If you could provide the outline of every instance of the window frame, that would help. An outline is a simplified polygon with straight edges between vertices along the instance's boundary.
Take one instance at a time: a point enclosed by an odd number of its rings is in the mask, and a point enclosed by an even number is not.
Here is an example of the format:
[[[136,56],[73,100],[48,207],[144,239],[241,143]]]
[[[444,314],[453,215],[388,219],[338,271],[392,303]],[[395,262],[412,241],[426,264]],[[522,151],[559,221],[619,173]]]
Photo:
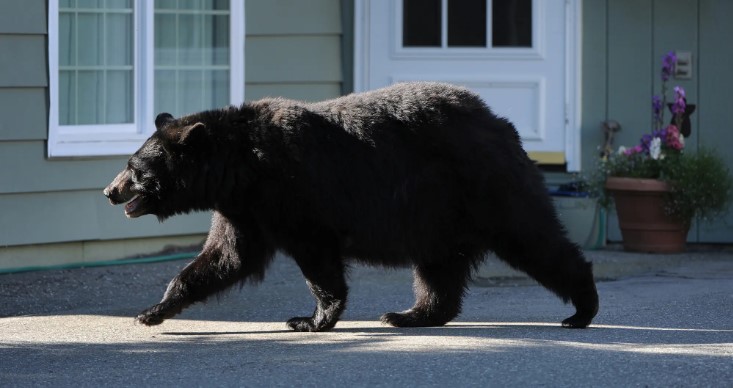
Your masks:
[[[144,0],[133,0],[134,48],[134,58],[133,123],[123,124],[61,125],[59,124],[59,0],[50,0],[48,7],[48,56],[49,78],[49,111],[47,157],[52,158],[81,157],[96,157],[128,155],[136,151],[140,146],[155,130],[153,123],[156,114],[153,110],[154,102],[155,69],[154,64],[154,1]],[[244,100],[245,0],[230,0],[229,63],[229,103],[234,104],[241,104]]]

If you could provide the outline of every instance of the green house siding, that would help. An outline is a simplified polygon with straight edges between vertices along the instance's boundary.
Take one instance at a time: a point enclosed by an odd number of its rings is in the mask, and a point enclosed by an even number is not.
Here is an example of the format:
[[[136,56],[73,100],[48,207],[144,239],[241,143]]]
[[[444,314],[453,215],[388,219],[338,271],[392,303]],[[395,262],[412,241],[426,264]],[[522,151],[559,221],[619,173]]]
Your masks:
[[[105,247],[119,247],[111,255],[127,255],[153,249],[167,241],[199,241],[209,226],[209,214],[201,213],[176,217],[160,225],[152,216],[128,221],[118,207],[111,207],[99,192],[126,162],[124,157],[49,160],[45,157],[48,126],[47,2],[43,0],[0,1],[0,76],[0,258],[0,267],[115,258],[104,255]],[[605,119],[616,119],[624,127],[615,144],[633,144],[650,125],[649,97],[659,88],[658,71],[661,55],[670,50],[685,50],[693,53],[693,79],[676,82],[687,89],[690,102],[700,105],[692,120],[694,134],[688,141],[688,147],[711,146],[718,148],[733,168],[733,133],[726,96],[733,90],[733,50],[729,50],[733,27],[728,20],[733,13],[733,2],[725,0],[583,0],[582,97],[582,166],[587,172],[596,164],[597,148],[603,139],[598,125]],[[351,90],[353,71],[353,5],[351,0],[246,0],[245,80],[247,100],[277,95],[304,100],[317,100],[335,97]],[[726,222],[710,226],[695,226],[690,236],[692,242],[733,242],[733,215]],[[611,239],[621,238],[611,221]]]
[[[185,234],[201,234],[208,229],[210,216],[204,213],[180,217],[162,225],[152,218],[133,223],[124,217],[120,209],[109,206],[100,191],[124,165],[126,158],[49,160],[45,157],[48,132],[48,86],[46,4],[43,0],[18,2],[1,2],[0,7],[0,51],[4,53],[0,58],[0,215],[0,246],[9,247],[32,244],[45,244],[75,241],[144,238]]]
[[[246,45],[245,66],[246,100],[253,100],[265,97],[281,96],[295,99],[312,101],[336,97],[342,94],[343,83],[342,58],[344,54],[342,47],[342,0],[320,0],[304,1],[282,0],[247,0],[246,5]]]
[[[120,208],[110,206],[100,191],[124,165],[126,157],[46,159],[48,129],[47,0],[0,1],[0,70],[0,215],[0,268],[112,259],[162,248],[166,242],[185,244],[200,242],[210,223],[210,214],[200,213],[175,217],[161,224],[153,217],[130,220],[124,217]],[[246,5],[245,79],[247,100],[269,96],[283,96],[306,100],[315,100],[336,97],[342,93],[342,0],[297,1],[293,0],[247,0]],[[109,246],[112,253],[105,252],[104,246]]]
[[[659,77],[662,55],[671,50],[692,52],[693,71],[692,78],[687,80],[672,79],[670,84],[685,87],[689,102],[697,104],[698,108],[692,118],[693,135],[686,140],[688,149],[694,150],[702,146],[717,149],[733,170],[733,154],[727,151],[733,146],[733,125],[729,119],[730,105],[726,97],[733,89],[733,54],[730,43],[733,30],[728,18],[733,14],[733,2],[723,0],[585,0],[583,4],[583,124],[582,128],[584,168],[589,169],[594,166],[602,136],[599,127],[600,122],[607,119],[617,120],[622,127],[614,146],[636,144],[641,135],[651,129],[651,95],[659,93],[661,81]],[[689,236],[691,242],[733,242],[733,213],[726,220],[712,225],[694,225]],[[611,240],[620,240],[620,234],[614,217],[609,224],[609,236]]]
[[[0,147],[8,141],[41,141],[40,145],[47,137],[48,110],[47,93],[46,87],[32,87],[0,87]],[[4,151],[0,151],[0,158],[3,158]],[[5,181],[0,177],[0,184]]]

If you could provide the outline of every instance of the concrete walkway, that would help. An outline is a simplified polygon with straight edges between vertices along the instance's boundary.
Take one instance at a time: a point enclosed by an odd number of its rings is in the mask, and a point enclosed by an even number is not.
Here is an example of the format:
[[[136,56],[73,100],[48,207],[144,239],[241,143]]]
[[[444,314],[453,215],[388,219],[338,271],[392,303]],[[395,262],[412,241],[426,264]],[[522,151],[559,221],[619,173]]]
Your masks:
[[[377,318],[384,312],[406,309],[412,302],[410,271],[355,267],[350,274],[351,294],[346,314],[333,331],[325,333],[296,333],[286,330],[284,322],[292,316],[310,313],[314,304],[296,267],[287,259],[278,257],[262,285],[243,287],[203,305],[198,305],[160,326],[150,328],[133,324],[132,316],[160,298],[168,280],[186,263],[179,261],[163,263],[0,275],[0,386],[320,386],[711,386],[729,387],[733,378],[733,252],[724,250],[693,252],[680,255],[640,255],[608,250],[588,253],[601,279],[614,279],[598,283],[602,309],[591,328],[584,330],[561,329],[559,322],[574,311],[543,289],[492,262],[481,271],[477,284],[468,291],[462,316],[444,328],[398,329],[381,325]]]

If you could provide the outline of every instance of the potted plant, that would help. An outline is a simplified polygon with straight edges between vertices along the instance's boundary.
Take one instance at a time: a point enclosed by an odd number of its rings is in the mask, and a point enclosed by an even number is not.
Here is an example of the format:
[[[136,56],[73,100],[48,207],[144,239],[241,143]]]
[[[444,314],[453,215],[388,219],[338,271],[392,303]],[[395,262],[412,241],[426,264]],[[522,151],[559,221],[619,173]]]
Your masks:
[[[685,136],[680,133],[680,128],[685,119],[685,114],[689,112],[684,91],[681,87],[674,87],[673,120],[668,126],[663,125],[663,109],[665,105],[666,83],[672,73],[675,60],[673,52],[664,57],[662,73],[663,86],[662,97],[653,97],[654,127],[651,133],[643,135],[638,145],[629,148],[621,146],[617,152],[606,156],[601,162],[596,180],[602,184],[604,190],[600,190],[603,204],[609,204],[613,198],[619,220],[625,250],[649,252],[678,252],[684,250],[687,236],[691,222],[695,218],[708,221],[726,213],[730,201],[733,184],[728,169],[722,159],[709,149],[701,149],[696,152],[685,149]]]

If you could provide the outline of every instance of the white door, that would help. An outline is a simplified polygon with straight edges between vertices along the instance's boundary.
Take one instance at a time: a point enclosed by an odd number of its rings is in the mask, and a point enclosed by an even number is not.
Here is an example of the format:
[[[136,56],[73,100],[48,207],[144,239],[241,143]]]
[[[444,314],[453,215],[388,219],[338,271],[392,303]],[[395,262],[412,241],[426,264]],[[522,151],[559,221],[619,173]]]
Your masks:
[[[356,0],[355,89],[361,91],[382,87],[396,82],[422,80],[442,81],[466,86],[478,93],[497,114],[509,118],[516,126],[530,155],[542,163],[565,164],[570,171],[579,169],[579,149],[578,84],[579,0]]]

